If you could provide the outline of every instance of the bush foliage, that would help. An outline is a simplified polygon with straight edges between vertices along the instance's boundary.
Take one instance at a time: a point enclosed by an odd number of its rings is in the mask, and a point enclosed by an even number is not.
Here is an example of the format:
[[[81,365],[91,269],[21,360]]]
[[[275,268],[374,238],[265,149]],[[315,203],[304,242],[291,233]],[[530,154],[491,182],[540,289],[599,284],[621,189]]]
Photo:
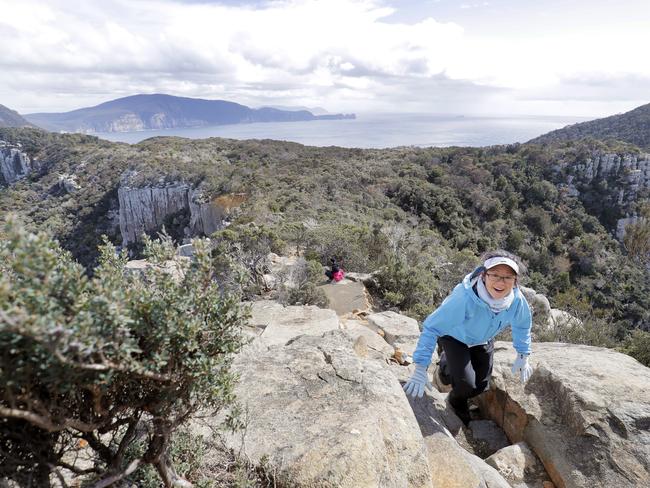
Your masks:
[[[240,345],[239,332],[245,316],[239,305],[239,297],[222,292],[213,279],[213,267],[207,243],[195,240],[196,256],[191,262],[173,257],[175,250],[170,240],[145,241],[145,253],[153,265],[143,273],[125,272],[126,255],[107,242],[101,249],[99,263],[90,279],[82,267],[44,233],[32,234],[11,218],[6,222],[0,247],[0,368],[0,478],[11,478],[21,486],[48,487],[51,472],[61,476],[67,469],[95,480],[95,487],[106,486],[132,473],[142,465],[153,465],[166,487],[180,481],[167,453],[175,430],[200,408],[219,409],[233,402],[233,378],[229,372],[229,361]],[[91,452],[92,466],[83,472],[68,461],[82,445]],[[141,456],[126,462],[125,452],[136,441],[142,446]]]

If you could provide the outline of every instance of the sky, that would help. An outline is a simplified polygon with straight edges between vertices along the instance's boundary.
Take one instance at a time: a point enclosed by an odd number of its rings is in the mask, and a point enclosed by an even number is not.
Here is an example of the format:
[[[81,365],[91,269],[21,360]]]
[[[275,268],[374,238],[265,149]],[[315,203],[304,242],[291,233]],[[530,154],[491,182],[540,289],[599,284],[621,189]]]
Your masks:
[[[650,102],[650,63],[646,62],[650,39],[650,0],[282,0],[260,1],[205,0],[0,0],[0,103],[21,113],[68,111],[139,93],[161,93],[198,98],[228,100],[251,106],[289,106],[322,107],[331,112],[464,114],[469,115],[560,115],[596,118],[623,112]]]

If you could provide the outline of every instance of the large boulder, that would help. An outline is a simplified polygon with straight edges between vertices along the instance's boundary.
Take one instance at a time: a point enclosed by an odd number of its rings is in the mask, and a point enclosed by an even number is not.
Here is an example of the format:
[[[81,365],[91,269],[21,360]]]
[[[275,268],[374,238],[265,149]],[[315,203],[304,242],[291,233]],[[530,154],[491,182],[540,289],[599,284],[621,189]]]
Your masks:
[[[547,297],[543,294],[539,293],[535,290],[524,286],[520,286],[519,288],[522,293],[531,307],[533,308],[534,314],[541,314],[547,317],[551,310],[551,306],[549,301]]]
[[[362,340],[365,343],[370,355],[375,358],[386,360],[390,358],[394,355],[394,348],[388,344],[380,334],[366,326],[362,320],[347,318],[341,318],[341,324],[342,328],[350,338],[356,341]]]
[[[266,347],[277,344],[283,345],[301,335],[314,335],[319,336],[328,331],[336,330],[340,328],[339,318],[333,310],[319,308],[315,306],[285,306],[276,302],[265,300],[250,303],[251,318],[248,325],[260,331],[260,341]]]
[[[537,456],[533,453],[524,441],[504,447],[484,460],[487,464],[493,467],[512,484],[519,485],[534,485],[541,486],[546,479],[546,473]]]
[[[541,460],[556,486],[561,487],[629,487],[650,486],[650,370],[629,356],[604,348],[557,343],[536,343],[530,360],[535,370],[525,388],[509,370],[515,353],[509,344],[498,341],[495,346],[495,361],[491,389],[480,397],[482,409],[502,427],[512,442],[525,441]]]
[[[251,342],[237,355],[232,368],[239,377],[236,394],[243,409],[244,431],[225,436],[226,445],[255,464],[263,463],[296,488],[347,487],[508,488],[508,483],[497,471],[467,451],[466,429],[445,400],[445,395],[434,390],[421,399],[407,398],[400,384],[413,372],[413,365],[402,366],[394,360],[394,349],[385,339],[413,335],[418,324],[397,314],[379,314],[372,324],[360,317],[338,317],[334,311],[304,306],[285,307],[275,302],[263,301],[250,304],[252,317],[245,332]]]
[[[370,297],[363,283],[359,281],[352,281],[345,279],[340,282],[324,284],[318,287],[322,290],[328,299],[330,308],[336,311],[337,314],[341,316],[354,312],[371,312]]]
[[[371,327],[381,331],[387,343],[407,353],[412,356],[420,334],[420,329],[416,320],[407,316],[391,311],[369,314],[366,318]]]
[[[332,331],[321,337],[302,336],[285,345],[275,344],[265,350],[249,350],[236,358],[233,368],[240,378],[235,392],[246,413],[245,432],[227,437],[228,446],[257,463],[263,460],[291,479],[291,487],[366,487],[399,488],[445,486],[433,484],[426,449],[415,418],[397,379],[377,361],[361,358],[354,353],[353,342],[343,331]]]

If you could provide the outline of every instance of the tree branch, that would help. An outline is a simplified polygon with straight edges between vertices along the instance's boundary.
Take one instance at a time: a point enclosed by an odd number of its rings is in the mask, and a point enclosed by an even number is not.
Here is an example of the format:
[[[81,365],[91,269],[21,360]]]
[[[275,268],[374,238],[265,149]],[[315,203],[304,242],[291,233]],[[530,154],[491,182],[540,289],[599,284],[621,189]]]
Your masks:
[[[92,432],[101,426],[101,424],[91,424],[73,419],[67,419],[62,423],[55,423],[50,419],[32,412],[24,410],[8,408],[0,406],[0,417],[5,417],[25,420],[38,427],[49,432],[55,432],[63,430],[67,428],[73,428],[82,432]]]
[[[107,487],[116,482],[124,478],[134,472],[142,463],[142,459],[138,458],[133,461],[128,465],[126,469],[101,480],[91,488],[103,488]]]
[[[113,464],[118,466],[122,463],[122,459],[126,450],[128,447],[136,437],[137,433],[137,428],[139,421],[139,417],[130,422],[126,432],[122,438],[113,460]]]
[[[129,369],[109,361],[106,361],[102,363],[94,363],[88,364],[70,360],[64,356],[60,351],[54,350],[53,352],[55,356],[61,363],[75,367],[83,370],[98,371],[108,371],[112,370],[127,373],[133,374],[133,375],[162,382],[170,382],[172,377],[148,371],[138,371]]]
[[[109,465],[113,459],[114,455],[111,449],[102,443],[96,438],[92,432],[88,432],[83,435],[82,438],[87,441],[91,448]]]
[[[80,469],[76,467],[61,460],[57,461],[58,466],[59,466],[74,473],[78,475],[83,475],[97,472],[97,470],[93,468],[84,469]]]

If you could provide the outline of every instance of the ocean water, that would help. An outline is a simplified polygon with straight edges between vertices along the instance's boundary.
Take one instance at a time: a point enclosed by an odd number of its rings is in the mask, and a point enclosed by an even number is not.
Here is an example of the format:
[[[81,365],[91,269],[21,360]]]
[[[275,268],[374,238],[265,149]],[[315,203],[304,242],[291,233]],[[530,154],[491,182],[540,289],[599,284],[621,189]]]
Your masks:
[[[218,137],[237,139],[269,139],[291,141],[312,146],[337,146],[353,148],[383,148],[401,146],[437,147],[460,146],[483,146],[524,142],[547,132],[575,123],[588,120],[584,118],[543,116],[482,117],[455,115],[399,114],[360,114],[353,120],[322,120],[298,122],[278,122],[225,125],[206,127],[95,134],[101,138],[113,141],[136,143],[151,137],[164,136],[177,136],[195,139]]]

